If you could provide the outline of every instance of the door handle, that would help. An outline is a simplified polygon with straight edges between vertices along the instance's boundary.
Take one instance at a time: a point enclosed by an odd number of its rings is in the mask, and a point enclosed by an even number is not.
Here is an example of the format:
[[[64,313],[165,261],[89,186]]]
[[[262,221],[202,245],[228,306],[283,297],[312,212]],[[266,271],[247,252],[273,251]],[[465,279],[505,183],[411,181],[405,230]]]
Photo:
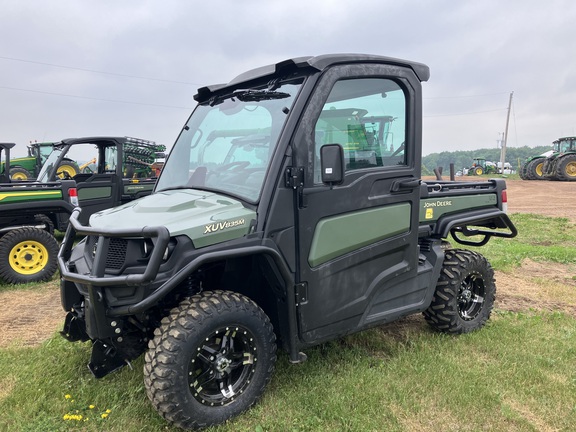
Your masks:
[[[410,189],[413,189],[420,186],[421,182],[421,179],[416,179],[408,178],[410,179],[405,179],[395,180],[392,184],[391,188],[391,192],[399,192]]]

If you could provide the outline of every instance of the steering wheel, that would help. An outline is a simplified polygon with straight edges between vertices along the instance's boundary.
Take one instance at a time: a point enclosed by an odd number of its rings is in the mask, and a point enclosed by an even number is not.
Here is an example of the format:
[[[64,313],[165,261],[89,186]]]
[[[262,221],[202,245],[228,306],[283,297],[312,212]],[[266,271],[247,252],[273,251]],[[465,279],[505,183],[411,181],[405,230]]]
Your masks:
[[[250,165],[250,161],[236,161],[234,162],[228,163],[218,167],[217,171],[221,172],[224,171],[231,170],[233,167],[236,170],[240,169],[245,168]]]

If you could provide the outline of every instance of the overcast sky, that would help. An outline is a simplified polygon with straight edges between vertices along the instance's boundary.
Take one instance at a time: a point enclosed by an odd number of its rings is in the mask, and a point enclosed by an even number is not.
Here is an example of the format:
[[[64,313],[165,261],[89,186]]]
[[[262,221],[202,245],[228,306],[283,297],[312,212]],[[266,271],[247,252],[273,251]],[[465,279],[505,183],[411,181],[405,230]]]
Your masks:
[[[4,0],[0,1],[0,141],[17,143],[15,155],[24,156],[29,141],[57,141],[65,138],[100,135],[132,136],[172,145],[195,104],[193,98],[198,86],[226,82],[245,70],[299,56],[344,52],[358,52],[404,58],[430,65],[432,78],[424,85],[424,153],[495,147],[505,128],[510,93],[514,91],[507,146],[528,146],[547,145],[560,136],[576,135],[576,2],[572,0],[421,0],[367,0],[354,2],[338,0],[210,0],[138,0]]]

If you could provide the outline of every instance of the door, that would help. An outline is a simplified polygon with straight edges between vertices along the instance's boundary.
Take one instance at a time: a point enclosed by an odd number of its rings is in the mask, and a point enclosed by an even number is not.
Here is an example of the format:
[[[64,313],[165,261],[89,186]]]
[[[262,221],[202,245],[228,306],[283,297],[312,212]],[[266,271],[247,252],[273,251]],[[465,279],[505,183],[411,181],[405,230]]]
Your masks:
[[[82,211],[79,219],[82,224],[87,224],[90,216],[96,212],[116,206],[121,203],[121,166],[118,162],[118,152],[115,142],[96,145],[90,142],[72,145],[66,156],[78,162],[81,172],[73,177],[77,184],[78,200]]]
[[[378,322],[384,322],[420,309],[425,298],[425,288],[417,284],[418,256],[419,166],[415,163],[420,160],[420,123],[419,84],[412,86],[415,77],[404,69],[380,65],[350,65],[330,68],[318,83],[303,118],[314,121],[303,121],[294,139],[298,165],[305,168],[304,187],[298,192],[297,231],[299,246],[299,321],[301,338],[306,342],[314,342],[350,332]],[[321,184],[320,149],[324,144],[340,144],[344,150],[345,176],[343,184],[330,186]]]

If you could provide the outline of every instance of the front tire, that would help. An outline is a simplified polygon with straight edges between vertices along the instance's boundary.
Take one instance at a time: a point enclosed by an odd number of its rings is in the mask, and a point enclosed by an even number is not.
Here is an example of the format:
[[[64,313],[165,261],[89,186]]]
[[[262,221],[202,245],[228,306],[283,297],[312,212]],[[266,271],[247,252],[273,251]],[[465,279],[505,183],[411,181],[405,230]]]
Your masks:
[[[12,181],[16,182],[25,181],[29,180],[33,178],[32,174],[27,170],[21,167],[15,167],[10,169],[9,174]]]
[[[222,423],[250,408],[260,397],[271,378],[276,358],[276,339],[270,320],[258,305],[243,295],[225,291],[213,291],[200,294],[186,299],[165,318],[154,334],[145,357],[144,380],[147,394],[155,408],[165,419],[183,429],[194,429]]]
[[[485,258],[476,252],[460,249],[446,250],[444,263],[432,302],[428,309],[423,313],[426,320],[433,328],[446,333],[457,334],[466,333],[482,328],[489,318],[494,304],[496,288],[493,269]]]
[[[20,228],[7,232],[0,240],[0,279],[7,283],[17,284],[47,281],[53,276],[57,269],[57,262],[58,244],[55,238],[44,230],[33,228]]]

